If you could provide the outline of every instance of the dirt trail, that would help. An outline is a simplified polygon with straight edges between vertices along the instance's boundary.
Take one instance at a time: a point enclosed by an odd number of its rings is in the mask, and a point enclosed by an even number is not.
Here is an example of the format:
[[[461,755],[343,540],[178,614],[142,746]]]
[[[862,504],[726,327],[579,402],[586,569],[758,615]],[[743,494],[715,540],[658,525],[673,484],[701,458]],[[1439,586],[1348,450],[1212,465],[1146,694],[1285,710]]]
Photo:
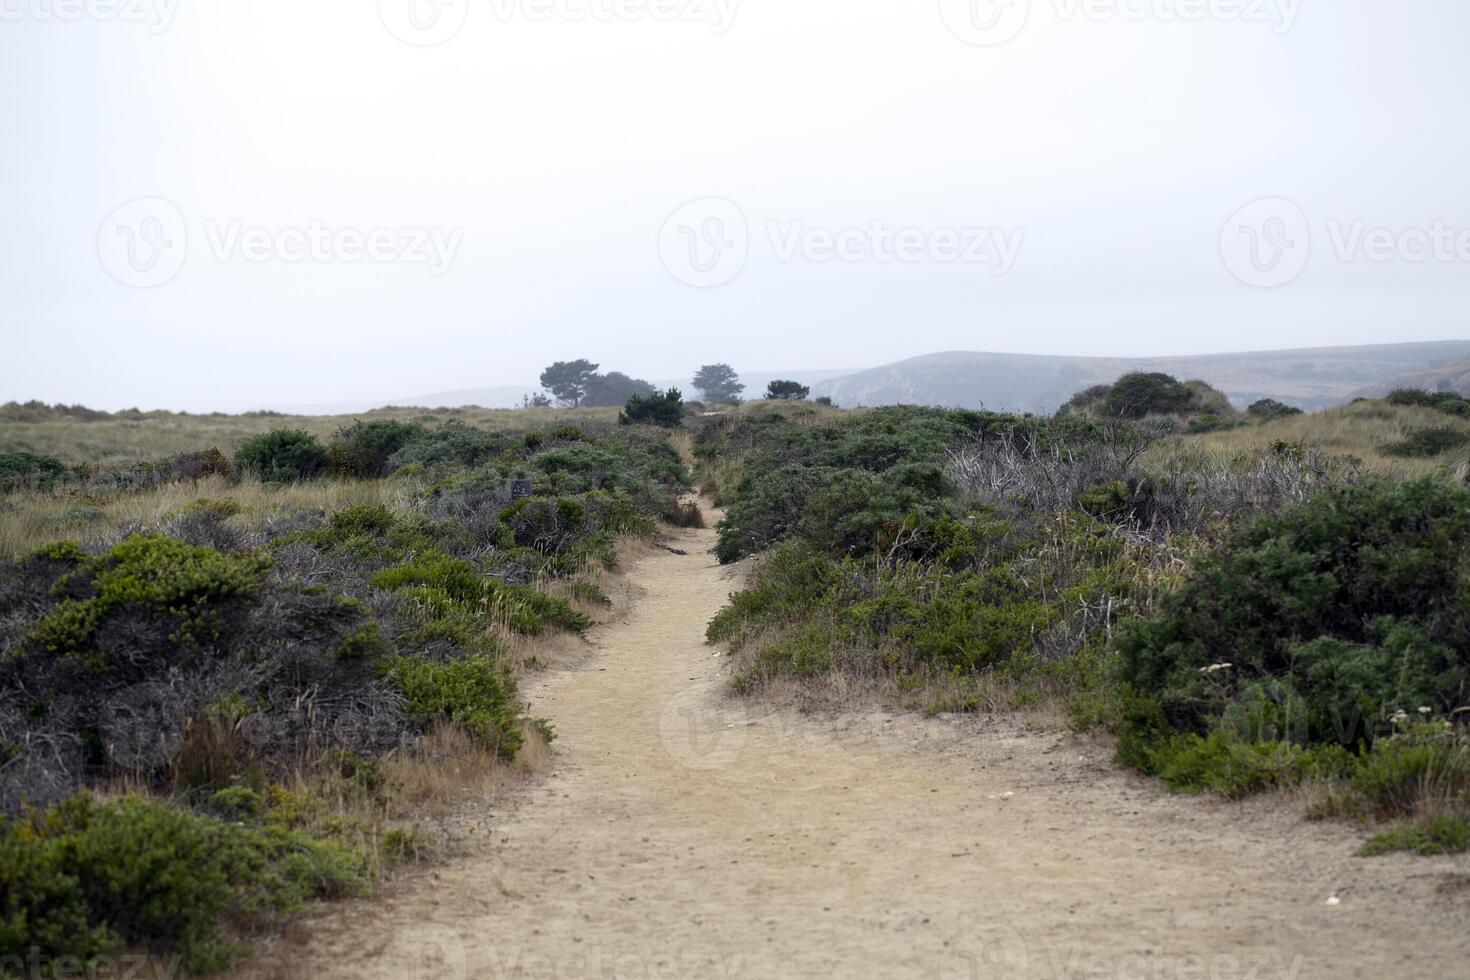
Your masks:
[[[1448,977],[1470,975],[1470,891],[1444,892],[1442,884],[1464,861],[1352,857],[1357,838],[1345,828],[1307,824],[1278,807],[1169,797],[1147,781],[1114,771],[1102,752],[1064,735],[1027,734],[1009,727],[866,712],[825,720],[743,705],[727,697],[722,657],[703,644],[703,628],[736,584],[708,555],[713,532],[687,530],[667,541],[686,555],[660,550],[638,560],[629,575],[647,593],[626,616],[593,632],[596,653],[582,667],[552,674],[531,692],[535,714],[552,718],[559,734],[553,771],[486,819],[490,839],[462,859],[394,887],[384,899],[330,909],[255,959],[254,973],[275,977],[671,977],[821,977],[1174,978]]]

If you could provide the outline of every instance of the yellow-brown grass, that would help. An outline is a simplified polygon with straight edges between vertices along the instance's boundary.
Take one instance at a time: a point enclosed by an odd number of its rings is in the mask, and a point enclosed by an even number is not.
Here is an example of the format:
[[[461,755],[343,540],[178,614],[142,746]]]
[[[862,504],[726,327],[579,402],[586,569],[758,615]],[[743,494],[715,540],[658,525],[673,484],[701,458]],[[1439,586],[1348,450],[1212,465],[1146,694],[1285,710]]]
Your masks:
[[[162,485],[142,491],[95,494],[83,489],[65,489],[59,492],[18,492],[0,499],[0,554],[24,553],[58,539],[84,540],[107,528],[129,523],[151,526],[182,506],[202,498],[233,501],[241,506],[241,513],[233,521],[250,522],[272,515],[317,508],[329,514],[356,505],[383,505],[398,513],[408,512],[412,498],[424,489],[421,481],[412,476],[360,481],[321,480],[292,484],[267,484],[250,477],[235,481],[217,477]]]
[[[547,428],[562,424],[616,423],[617,408],[565,409],[493,409],[469,407],[453,409],[390,408],[351,415],[315,416],[263,415],[211,415],[163,414],[136,419],[15,421],[0,422],[0,452],[26,451],[54,456],[66,463],[118,464],[216,447],[230,456],[244,441],[274,429],[303,429],[324,440],[358,420],[403,420],[435,424],[453,419],[491,430]]]
[[[1267,423],[1201,435],[1167,440],[1150,451],[1152,457],[1183,451],[1203,451],[1223,462],[1237,455],[1269,449],[1276,442],[1296,443],[1337,456],[1350,456],[1359,459],[1367,470],[1401,478],[1445,470],[1455,472],[1470,463],[1470,448],[1462,448],[1431,459],[1400,458],[1383,454],[1382,446],[1405,440],[1412,432],[1432,428],[1450,428],[1470,435],[1470,421],[1423,407],[1395,406],[1380,402],[1364,402],[1276,420]]]

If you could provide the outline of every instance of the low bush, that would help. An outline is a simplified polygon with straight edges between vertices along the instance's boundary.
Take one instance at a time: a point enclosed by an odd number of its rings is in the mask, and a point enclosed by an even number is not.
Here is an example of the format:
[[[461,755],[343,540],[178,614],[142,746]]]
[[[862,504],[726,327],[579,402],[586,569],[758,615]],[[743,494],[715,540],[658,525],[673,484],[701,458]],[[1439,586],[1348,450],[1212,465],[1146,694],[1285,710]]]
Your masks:
[[[619,425],[650,424],[665,427],[677,427],[682,425],[684,407],[681,393],[677,389],[671,388],[662,394],[634,395],[628,400],[624,409],[619,416]]]
[[[35,487],[45,487],[67,474],[67,467],[54,457],[25,452],[0,453],[0,490],[11,490],[22,486]]]
[[[507,450],[510,440],[507,434],[476,429],[456,420],[452,420],[405,443],[390,456],[384,468],[390,472],[412,465],[418,465],[431,470],[447,467],[478,467],[498,457]]]
[[[66,597],[41,618],[30,634],[31,643],[46,655],[76,660],[93,669],[115,669],[123,666],[96,637],[120,616],[147,617],[169,645],[188,651],[219,640],[229,619],[241,616],[244,601],[255,595],[271,563],[268,557],[252,553],[224,555],[208,547],[191,545],[159,535],[133,535],[96,559],[72,560],[76,567],[58,580],[53,591]]]
[[[334,475],[347,478],[365,478],[385,476],[390,471],[390,461],[409,445],[426,437],[428,431],[419,423],[390,420],[360,421],[339,431],[326,452],[326,464]]]
[[[1436,427],[1411,431],[1405,440],[1384,445],[1380,449],[1385,455],[1412,458],[1432,458],[1470,444],[1470,435],[1459,430],[1445,427]]]
[[[373,577],[372,584],[377,588],[405,592],[441,616],[456,609],[485,617],[486,623],[503,622],[518,632],[534,636],[547,628],[579,632],[590,627],[591,622],[585,615],[574,610],[564,598],[547,594],[532,587],[483,576],[467,561],[446,556],[429,554],[417,557],[414,561],[386,569]]]
[[[405,657],[386,660],[382,665],[385,676],[405,698],[410,716],[423,725],[446,723],[458,727],[492,748],[503,758],[513,758],[522,743],[522,721],[514,703],[515,683],[502,665],[488,656],[472,656],[457,660],[439,662],[421,657]]]
[[[239,469],[253,473],[267,481],[289,482],[316,477],[326,468],[328,461],[327,451],[314,437],[305,431],[279,429],[264,434],[244,443],[235,454],[235,464]]]
[[[1288,405],[1277,400],[1267,398],[1252,403],[1246,410],[1248,416],[1257,421],[1267,421],[1304,414],[1302,409]]]
[[[1409,824],[1374,836],[1358,851],[1361,856],[1374,856],[1399,851],[1408,851],[1425,856],[1463,853],[1470,849],[1470,817],[1449,813],[1442,813],[1421,818]]]
[[[131,945],[180,954],[187,969],[198,972],[222,969],[239,949],[240,938],[279,919],[309,899],[347,894],[361,887],[364,869],[360,856],[284,829],[227,822],[137,798],[102,802],[81,794],[42,813],[34,811],[9,821],[0,832],[0,957],[69,956],[84,961]]]
[[[334,510],[290,509],[296,499],[372,501],[378,488],[271,491],[263,508],[255,494],[158,496],[192,501],[144,520],[107,528],[107,511],[91,503],[98,488],[126,493],[165,482],[234,476],[230,461],[214,450],[119,467],[76,469],[89,494],[69,509],[47,508],[92,535],[86,549],[64,541],[0,562],[0,957],[31,948],[84,956],[131,945],[180,954],[191,969],[221,966],[239,938],[279,920],[300,902],[350,889],[393,857],[420,855],[426,845],[411,832],[387,830],[385,807],[398,791],[378,761],[392,750],[414,750],[433,729],[474,758],[514,755],[528,726],[550,737],[549,725],[521,716],[504,634],[586,629],[591,621],[573,602],[606,605],[607,597],[586,581],[548,595],[546,581],[614,563],[618,534],[653,534],[655,518],[673,513],[690,480],[673,446],[654,429],[623,428],[613,436],[567,425],[545,433],[504,433],[373,420],[346,428],[326,451],[305,433],[279,429],[242,447],[240,468],[280,482],[320,475],[375,477],[408,465],[432,485],[393,484],[393,504],[357,503]],[[98,803],[77,793],[102,784],[140,786],[171,801]],[[511,479],[530,481],[531,495],[512,500]]]
[[[1101,400],[1100,407],[1104,414],[1112,418],[1140,419],[1146,416],[1181,413],[1189,409],[1193,396],[1188,386],[1167,374],[1159,373],[1133,373],[1125,375],[1112,384],[1106,396]]]
[[[1181,589],[1165,599],[1159,616],[1124,627],[1117,639],[1122,680],[1157,705],[1171,728],[1203,735],[1230,709],[1253,702],[1273,716],[1270,721],[1305,744],[1337,744],[1348,747],[1371,742],[1397,711],[1416,712],[1422,705],[1445,718],[1470,701],[1470,595],[1463,585],[1470,562],[1470,491],[1447,480],[1427,478],[1401,484],[1375,479],[1324,493],[1282,515],[1262,517],[1233,537],[1220,552],[1202,557]]]
[[[1456,392],[1431,392],[1420,389],[1399,389],[1390,393],[1385,400],[1391,405],[1425,407],[1430,408],[1449,414],[1470,419],[1470,400]]]

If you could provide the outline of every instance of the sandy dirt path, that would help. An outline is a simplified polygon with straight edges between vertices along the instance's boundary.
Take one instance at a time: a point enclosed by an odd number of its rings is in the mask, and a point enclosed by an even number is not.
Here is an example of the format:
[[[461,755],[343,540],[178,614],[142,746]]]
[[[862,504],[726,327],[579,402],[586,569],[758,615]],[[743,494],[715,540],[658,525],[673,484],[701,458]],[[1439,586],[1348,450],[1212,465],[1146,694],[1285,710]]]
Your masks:
[[[703,628],[737,583],[708,556],[712,531],[685,531],[668,538],[670,547],[638,559],[628,573],[645,594],[623,618],[593,631],[594,654],[582,666],[548,675],[532,692],[533,711],[553,720],[559,735],[552,769],[484,819],[484,842],[449,864],[397,884],[376,900],[328,908],[256,958],[248,972],[267,977],[618,978],[939,977],[1273,980],[1280,978],[1470,977],[1470,890],[1445,888],[1464,869],[1464,860],[1352,857],[1359,836],[1340,826],[1307,824],[1281,807],[1170,797],[1150,782],[1112,769],[1104,752],[1066,735],[1026,733],[1003,721],[922,719],[870,710],[824,719],[741,703],[728,697],[723,657],[703,644]]]

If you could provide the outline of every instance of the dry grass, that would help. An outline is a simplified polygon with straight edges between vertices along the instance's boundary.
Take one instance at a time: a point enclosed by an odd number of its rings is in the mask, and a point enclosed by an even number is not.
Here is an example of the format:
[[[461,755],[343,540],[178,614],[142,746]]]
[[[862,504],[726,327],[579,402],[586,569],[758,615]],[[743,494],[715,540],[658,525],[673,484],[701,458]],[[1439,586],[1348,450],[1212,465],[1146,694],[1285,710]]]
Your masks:
[[[1231,430],[1168,440],[1151,450],[1144,463],[1159,460],[1159,455],[1188,450],[1203,450],[1225,462],[1236,455],[1269,449],[1276,442],[1296,443],[1334,455],[1356,457],[1367,470],[1399,478],[1416,476],[1447,469],[1454,472],[1470,466],[1470,448],[1453,451],[1432,459],[1410,459],[1387,456],[1380,451],[1384,445],[1404,440],[1415,431],[1432,428],[1448,428],[1470,434],[1470,421],[1424,407],[1395,406],[1380,402],[1364,402]]]
[[[0,499],[0,554],[20,554],[59,539],[87,540],[117,526],[154,526],[176,509],[201,498],[233,501],[241,506],[241,513],[231,521],[248,524],[270,516],[315,509],[329,514],[357,505],[383,505],[398,513],[408,513],[412,499],[423,490],[423,483],[413,476],[361,481],[313,481],[294,484],[266,484],[248,476],[237,481],[218,477],[203,480],[172,483],[137,492],[109,492],[98,494],[83,488],[46,492],[21,491]]]
[[[120,464],[216,447],[229,456],[248,439],[278,428],[303,429],[324,440],[357,420],[402,420],[436,424],[451,420],[491,430],[547,428],[562,424],[616,423],[617,408],[567,409],[491,409],[468,407],[455,409],[389,408],[352,415],[328,416],[163,414],[137,419],[110,419],[94,421],[60,420],[0,423],[0,452],[26,451],[54,456],[66,463]]]
[[[388,816],[393,819],[422,818],[448,819],[460,805],[490,801],[518,773],[533,773],[544,769],[550,758],[550,746],[536,729],[527,728],[523,745],[514,762],[507,763],[497,757],[494,751],[470,738],[463,730],[449,726],[440,726],[429,733],[413,748],[394,753],[383,760],[382,771],[391,792]]]

